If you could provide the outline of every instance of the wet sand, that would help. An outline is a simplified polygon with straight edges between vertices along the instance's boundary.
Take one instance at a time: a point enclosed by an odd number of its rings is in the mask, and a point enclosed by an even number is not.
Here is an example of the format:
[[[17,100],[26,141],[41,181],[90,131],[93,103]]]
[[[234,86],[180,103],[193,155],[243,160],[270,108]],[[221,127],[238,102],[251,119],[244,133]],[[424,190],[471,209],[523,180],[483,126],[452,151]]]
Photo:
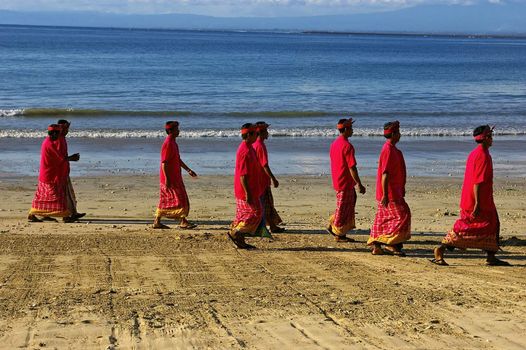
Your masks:
[[[78,138],[68,136],[68,146],[70,153],[80,152],[81,160],[71,166],[72,176],[128,176],[158,175],[159,167],[159,151],[164,138]],[[471,137],[417,137],[405,136],[397,146],[403,151],[408,171],[411,176],[440,177],[462,177],[465,169],[465,163],[467,156],[476,146]],[[333,137],[272,137],[266,142],[271,158],[271,167],[280,174],[309,176],[328,175],[330,170],[328,154]],[[210,137],[190,138],[180,137],[178,142],[182,158],[198,173],[204,175],[232,175],[235,164],[235,153],[240,142],[239,138],[233,137],[214,138]],[[0,138],[0,148],[2,152],[0,159],[0,178],[18,176],[32,176],[38,173],[42,138]],[[494,165],[494,176],[502,178],[526,178],[526,155],[522,150],[526,141],[524,136],[498,135],[494,145],[491,149]],[[384,137],[358,137],[354,136],[350,139],[355,148],[360,175],[375,176],[379,154],[385,141]]]
[[[429,263],[433,250],[457,217],[461,178],[409,178],[407,200],[413,212],[413,238],[406,246],[408,257],[372,256],[365,244],[375,211],[373,178],[365,178],[368,194],[358,197],[356,243],[336,243],[322,229],[336,202],[328,177],[280,177],[281,185],[274,193],[277,208],[287,224],[287,233],[275,235],[275,240],[249,239],[259,250],[239,252],[224,236],[235,212],[231,176],[203,176],[196,180],[185,178],[191,203],[190,220],[199,224],[198,229],[186,232],[167,220],[173,229],[158,231],[150,228],[158,194],[158,178],[153,176],[74,177],[80,211],[88,212],[84,221],[75,224],[53,223],[27,224],[26,217],[36,186],[36,178],[5,178],[0,181],[0,348],[56,349],[279,349],[290,348],[313,349],[524,349],[526,345],[526,215],[524,179],[495,179],[495,197],[501,220],[503,249],[498,256],[512,263],[514,267],[488,267],[484,265],[484,254],[476,250],[446,254],[450,267],[441,267]]]

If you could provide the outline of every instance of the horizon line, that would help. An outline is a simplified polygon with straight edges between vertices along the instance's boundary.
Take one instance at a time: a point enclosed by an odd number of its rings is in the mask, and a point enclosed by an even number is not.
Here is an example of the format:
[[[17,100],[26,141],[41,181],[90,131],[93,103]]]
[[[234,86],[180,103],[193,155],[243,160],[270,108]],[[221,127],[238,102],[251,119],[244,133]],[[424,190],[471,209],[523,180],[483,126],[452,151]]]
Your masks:
[[[232,28],[188,28],[166,27],[136,27],[132,26],[128,27],[116,26],[79,26],[57,25],[35,24],[8,24],[0,23],[0,27],[21,27],[54,28],[82,29],[91,30],[95,29],[104,30],[118,30],[151,31],[170,31],[193,32],[210,32],[239,33],[263,33],[286,34],[325,35],[345,35],[368,36],[395,36],[418,37],[436,37],[459,38],[490,39],[526,39],[526,33],[490,33],[448,32],[434,32],[390,31],[380,31],[376,32],[372,31],[333,31],[329,30],[289,29],[262,29],[240,28],[236,29]]]

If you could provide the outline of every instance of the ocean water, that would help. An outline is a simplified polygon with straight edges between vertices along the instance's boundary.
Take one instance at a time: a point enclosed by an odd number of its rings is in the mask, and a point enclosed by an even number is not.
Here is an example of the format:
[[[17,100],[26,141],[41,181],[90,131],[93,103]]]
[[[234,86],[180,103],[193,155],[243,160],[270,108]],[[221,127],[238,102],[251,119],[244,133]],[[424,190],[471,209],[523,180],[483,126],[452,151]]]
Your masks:
[[[403,137],[399,147],[405,152],[412,175],[461,175],[466,154],[473,146],[470,134],[475,126],[487,123],[496,125],[496,141],[492,150],[497,174],[508,176],[526,176],[526,39],[491,38],[271,33],[108,29],[0,26],[0,174],[34,174],[38,167],[39,147],[47,125],[62,117],[71,120],[70,150],[82,150],[82,161],[73,167],[74,174],[125,173],[154,173],[158,171],[158,155],[165,120],[178,119],[181,124],[181,149],[202,173],[231,173],[240,124],[264,120],[272,124],[269,145],[272,165],[276,173],[305,174],[325,174],[328,166],[328,146],[336,135],[335,124],[339,118],[351,115],[357,120],[353,139],[364,173],[372,175],[382,143],[381,128],[384,122],[396,119],[401,121]]]

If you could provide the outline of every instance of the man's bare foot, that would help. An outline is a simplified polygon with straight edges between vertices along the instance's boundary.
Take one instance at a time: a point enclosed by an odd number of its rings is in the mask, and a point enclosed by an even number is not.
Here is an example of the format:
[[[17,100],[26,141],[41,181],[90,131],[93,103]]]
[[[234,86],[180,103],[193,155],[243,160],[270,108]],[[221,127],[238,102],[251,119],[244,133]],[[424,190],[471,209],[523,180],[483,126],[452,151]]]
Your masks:
[[[486,265],[491,266],[511,266],[511,264],[505,261],[499,259],[495,257],[495,252],[487,252],[487,254]]]
[[[381,244],[374,244],[373,248],[371,252],[372,255],[384,255],[384,252],[380,245]]]
[[[170,227],[161,223],[162,222],[154,222],[152,226],[155,229],[169,229]]]
[[[76,213],[72,215],[76,220],[81,218],[85,216],[87,214],[85,213]]]
[[[449,266],[449,264],[443,258],[444,249],[441,245],[441,247],[435,247],[434,250],[434,258],[431,260],[430,261],[435,264],[441,266]]]
[[[335,236],[335,241],[339,243],[347,243],[354,242],[356,241],[352,238],[345,236]]]
[[[197,225],[188,221],[182,222],[184,221],[182,221],[179,227],[182,229],[192,229],[196,227],[197,227]]]
[[[384,252],[390,255],[398,256],[401,257],[405,257],[406,255],[405,253],[396,246],[390,245],[386,245],[384,249]]]
[[[197,225],[188,221],[186,218],[182,218],[179,227],[182,229],[192,229],[196,227],[197,227]]]
[[[491,258],[488,258],[486,261],[486,265],[491,266],[512,266],[509,262],[501,260],[495,257]]]
[[[246,243],[245,244],[245,248],[242,249],[252,250],[256,250],[258,248],[250,244]]]
[[[42,222],[44,221],[40,219],[35,216],[36,215],[31,214],[29,215],[28,216],[28,221],[31,222]]]
[[[237,248],[241,249],[245,249],[249,250],[256,249],[256,247],[245,242],[245,240],[243,234],[238,232],[230,231],[228,232],[227,233],[227,237],[235,244]]]

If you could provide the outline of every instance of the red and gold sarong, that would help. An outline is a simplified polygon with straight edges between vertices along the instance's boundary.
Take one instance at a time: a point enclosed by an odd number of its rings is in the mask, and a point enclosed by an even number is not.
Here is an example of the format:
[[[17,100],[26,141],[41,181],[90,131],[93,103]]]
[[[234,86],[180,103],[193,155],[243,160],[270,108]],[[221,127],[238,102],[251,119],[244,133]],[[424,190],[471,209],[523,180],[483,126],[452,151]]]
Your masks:
[[[500,224],[496,209],[481,212],[476,218],[472,217],[471,213],[465,210],[461,210],[460,217],[455,223],[452,230],[447,234],[441,243],[451,246],[464,249],[469,248],[474,248],[492,252],[497,252],[499,247],[498,243]]]
[[[28,214],[33,215],[37,215],[47,217],[67,217],[72,214],[71,209],[68,205],[67,188],[66,189],[67,184],[65,181],[48,183],[39,181],[37,189],[32,203],[32,207]]]
[[[156,217],[166,217],[174,219],[179,219],[187,217],[190,209],[188,197],[184,186],[178,186],[174,188],[169,188],[161,183],[160,186],[160,198],[157,210],[156,211]]]
[[[405,242],[411,238],[411,213],[409,207],[403,198],[396,201],[389,201],[387,207],[384,207],[382,203],[378,201],[376,215],[372,226],[367,244],[370,245],[377,243],[389,245],[394,245]]]
[[[274,206],[274,202],[272,192],[270,187],[268,187],[263,195],[263,199],[265,212],[265,221],[267,225],[270,225],[270,227],[277,226],[282,223],[282,220]]]
[[[335,235],[340,236],[345,236],[347,232],[355,228],[355,215],[356,195],[356,191],[354,189],[338,191],[336,196],[337,200],[335,213],[329,217],[329,224],[332,231]]]
[[[259,199],[255,205],[251,204],[244,200],[240,199],[236,199],[236,216],[234,220],[231,225],[231,230],[233,231],[250,234],[254,234],[257,230],[262,220],[263,214],[263,208],[261,203]]]

